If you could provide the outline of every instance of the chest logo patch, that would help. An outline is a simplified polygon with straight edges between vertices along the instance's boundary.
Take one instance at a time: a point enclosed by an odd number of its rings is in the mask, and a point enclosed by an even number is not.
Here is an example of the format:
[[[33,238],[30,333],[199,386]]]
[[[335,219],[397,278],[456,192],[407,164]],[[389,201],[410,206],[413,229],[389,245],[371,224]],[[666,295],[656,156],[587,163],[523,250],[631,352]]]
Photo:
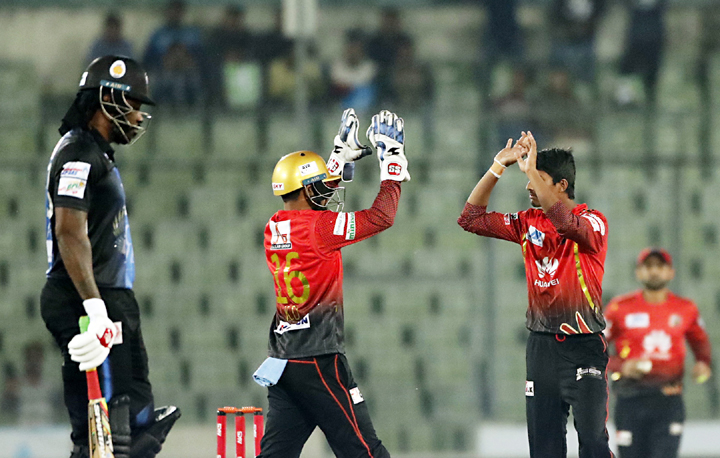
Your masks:
[[[672,347],[672,337],[662,330],[654,330],[646,335],[643,341],[643,348],[646,355],[652,358],[665,360],[671,358],[669,353]]]
[[[540,278],[544,278],[546,274],[553,278],[557,270],[559,265],[559,261],[557,259],[545,257],[541,262],[537,260],[535,262],[538,269],[538,273]]]
[[[677,314],[672,314],[669,319],[668,323],[670,327],[676,327],[681,325],[683,320],[681,316]]]
[[[270,230],[272,235],[271,240],[271,249],[276,250],[285,250],[292,249],[290,221],[281,221],[277,222],[271,221],[269,222]]]
[[[546,235],[533,226],[531,225],[528,230],[528,238],[535,246],[543,247],[544,240]]]
[[[629,329],[640,328],[645,328],[649,327],[650,323],[649,313],[631,313],[625,316],[625,327]]]

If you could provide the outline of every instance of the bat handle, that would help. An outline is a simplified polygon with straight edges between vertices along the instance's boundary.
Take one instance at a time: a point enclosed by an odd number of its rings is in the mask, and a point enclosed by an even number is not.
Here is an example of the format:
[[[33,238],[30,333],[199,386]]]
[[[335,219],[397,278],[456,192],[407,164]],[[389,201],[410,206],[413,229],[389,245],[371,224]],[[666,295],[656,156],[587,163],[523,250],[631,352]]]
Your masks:
[[[88,388],[88,395],[89,399],[97,399],[102,398],[102,395],[96,368],[86,370],[86,376]],[[81,332],[86,332],[88,328],[89,324],[89,316],[81,316],[79,320],[79,327]]]

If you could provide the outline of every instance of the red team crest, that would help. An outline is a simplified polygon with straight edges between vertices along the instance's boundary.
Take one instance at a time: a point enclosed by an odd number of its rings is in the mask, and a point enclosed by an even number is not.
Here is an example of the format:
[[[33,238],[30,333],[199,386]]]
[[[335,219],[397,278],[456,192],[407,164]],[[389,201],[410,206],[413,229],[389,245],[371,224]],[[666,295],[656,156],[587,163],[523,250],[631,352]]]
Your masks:
[[[279,221],[278,222],[270,221],[269,226],[271,233],[271,248],[275,250],[281,250],[292,249],[292,244],[290,238],[290,220]]]

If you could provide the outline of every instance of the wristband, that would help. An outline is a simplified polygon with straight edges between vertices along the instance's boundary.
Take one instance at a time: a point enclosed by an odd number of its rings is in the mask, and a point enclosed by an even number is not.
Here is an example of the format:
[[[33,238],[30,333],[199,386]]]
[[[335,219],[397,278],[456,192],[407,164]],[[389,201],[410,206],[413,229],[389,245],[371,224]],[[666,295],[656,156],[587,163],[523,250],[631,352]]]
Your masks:
[[[494,162],[496,162],[502,167],[496,172],[492,167],[496,164],[492,164],[490,168],[489,167],[489,172],[493,174],[497,179],[500,179],[501,175],[504,173],[505,169],[505,167],[497,161]]]
[[[504,169],[508,168],[504,165],[499,161],[495,158],[494,157],[494,162],[498,164]]]
[[[83,301],[83,305],[86,312],[89,316],[101,316],[106,317],[108,316],[107,311],[105,304],[103,300],[99,298],[91,298]]]

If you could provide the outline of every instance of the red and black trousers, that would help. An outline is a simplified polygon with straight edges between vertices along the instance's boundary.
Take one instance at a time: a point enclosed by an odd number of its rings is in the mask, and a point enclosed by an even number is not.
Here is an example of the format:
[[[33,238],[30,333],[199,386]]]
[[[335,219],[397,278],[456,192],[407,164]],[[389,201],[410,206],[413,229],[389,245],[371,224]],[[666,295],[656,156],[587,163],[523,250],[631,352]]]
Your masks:
[[[294,458],[299,456],[303,446],[315,428],[320,427],[335,455],[341,458],[383,458],[391,456],[376,435],[367,407],[358,389],[345,356],[339,353],[319,356],[289,360],[284,372],[277,384],[268,388],[268,407],[266,429],[261,445],[261,458]]]

